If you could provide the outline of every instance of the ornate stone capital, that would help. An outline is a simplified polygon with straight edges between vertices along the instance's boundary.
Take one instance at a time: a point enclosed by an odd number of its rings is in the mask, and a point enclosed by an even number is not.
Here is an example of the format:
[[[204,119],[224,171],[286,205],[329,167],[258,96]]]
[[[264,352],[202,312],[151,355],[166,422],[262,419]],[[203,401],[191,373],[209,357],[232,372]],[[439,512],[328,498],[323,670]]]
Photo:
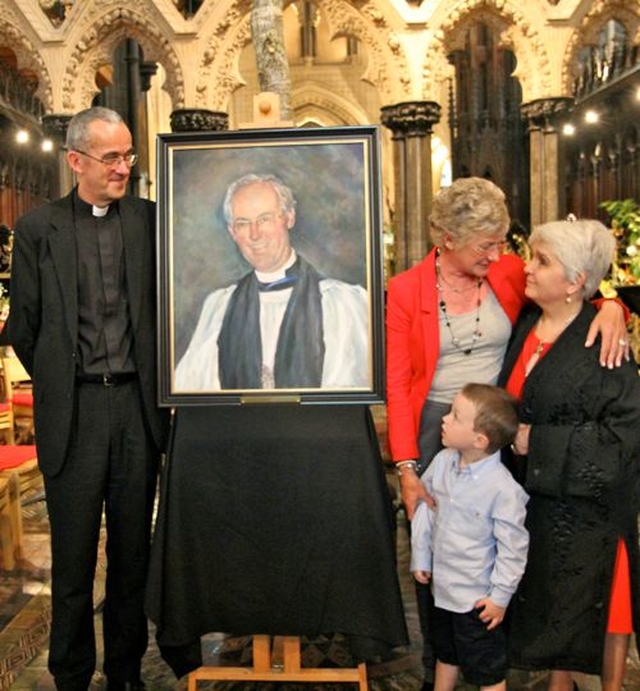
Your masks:
[[[66,134],[69,122],[73,116],[66,114],[51,114],[47,115],[43,115],[41,119],[44,135],[59,143],[63,143],[66,138]]]
[[[546,131],[552,131],[556,129],[558,122],[562,117],[570,112],[574,104],[574,99],[570,97],[557,97],[553,98],[538,99],[522,105],[520,108],[522,116],[528,121],[529,129],[542,129]]]
[[[179,109],[171,113],[170,121],[172,132],[216,131],[228,130],[228,114],[223,112],[216,112],[204,109]]]
[[[395,137],[401,138],[406,137],[432,135],[433,125],[440,121],[441,113],[441,108],[438,103],[431,101],[415,101],[413,102],[405,102],[383,107],[381,111],[381,123],[393,131]]]

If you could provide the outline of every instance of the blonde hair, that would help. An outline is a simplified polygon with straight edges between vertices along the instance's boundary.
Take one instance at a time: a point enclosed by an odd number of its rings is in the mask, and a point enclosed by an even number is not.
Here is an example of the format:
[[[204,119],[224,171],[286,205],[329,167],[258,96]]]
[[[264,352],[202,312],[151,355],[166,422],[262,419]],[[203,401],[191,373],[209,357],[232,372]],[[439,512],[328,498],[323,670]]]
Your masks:
[[[596,292],[601,281],[609,270],[615,251],[615,240],[612,234],[600,221],[587,219],[572,221],[556,221],[543,224],[534,228],[529,239],[529,244],[540,242],[544,243],[563,266],[566,279],[572,282],[576,281],[582,273],[586,277],[582,289],[584,298],[588,299]]]
[[[489,180],[476,177],[456,179],[450,187],[444,189],[432,200],[432,210],[430,215],[431,239],[436,246],[442,247],[444,234],[449,233],[453,239],[464,243],[480,235],[492,235],[505,234],[508,229],[510,219],[502,190]]]

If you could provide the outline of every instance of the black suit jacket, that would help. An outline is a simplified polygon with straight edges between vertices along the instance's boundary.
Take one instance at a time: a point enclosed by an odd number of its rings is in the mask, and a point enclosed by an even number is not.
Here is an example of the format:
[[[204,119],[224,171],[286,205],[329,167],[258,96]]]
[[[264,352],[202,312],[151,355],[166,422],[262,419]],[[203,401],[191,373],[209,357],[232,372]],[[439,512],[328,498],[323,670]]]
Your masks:
[[[33,380],[36,442],[40,467],[45,474],[55,475],[62,467],[69,441],[75,401],[74,391],[78,353],[78,273],[73,208],[73,192],[66,197],[34,209],[19,219],[15,228],[11,278],[11,306],[4,341],[11,344]],[[138,371],[143,407],[149,430],[160,451],[165,447],[168,412],[157,407],[156,290],[155,205],[149,201],[126,196],[119,203],[122,225],[126,280],[133,333],[134,354]]]

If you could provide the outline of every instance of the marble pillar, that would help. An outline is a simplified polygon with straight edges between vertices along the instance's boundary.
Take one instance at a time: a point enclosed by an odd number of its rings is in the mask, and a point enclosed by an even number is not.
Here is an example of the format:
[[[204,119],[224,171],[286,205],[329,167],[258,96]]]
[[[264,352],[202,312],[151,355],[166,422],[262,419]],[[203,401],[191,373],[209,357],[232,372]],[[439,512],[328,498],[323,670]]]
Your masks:
[[[381,109],[381,122],[393,132],[393,160],[395,196],[395,217],[394,221],[395,247],[395,273],[404,270],[418,263],[431,247],[428,219],[430,213],[432,194],[431,137],[434,124],[440,121],[441,109],[438,103],[427,101],[415,101],[386,106]]]
[[[562,159],[560,126],[563,119],[569,112],[573,104],[573,98],[558,97],[534,100],[521,106],[521,112],[528,124],[530,155],[530,227],[549,221],[558,220],[565,206],[565,186],[560,173],[560,167]]]

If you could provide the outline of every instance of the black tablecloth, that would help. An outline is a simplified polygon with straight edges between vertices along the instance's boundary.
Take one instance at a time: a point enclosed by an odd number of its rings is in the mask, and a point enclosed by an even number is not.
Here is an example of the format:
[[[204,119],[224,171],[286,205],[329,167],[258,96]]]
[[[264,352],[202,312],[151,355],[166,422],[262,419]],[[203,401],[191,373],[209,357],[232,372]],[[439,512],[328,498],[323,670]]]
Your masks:
[[[161,499],[155,533],[147,597],[147,612],[156,626],[160,650],[192,646],[206,632],[311,636],[337,633],[374,640],[391,647],[408,644],[396,567],[391,506],[372,420],[367,406],[267,404],[261,405],[179,408],[176,413],[172,449],[163,472]],[[197,664],[175,665],[167,658],[179,675]]]

